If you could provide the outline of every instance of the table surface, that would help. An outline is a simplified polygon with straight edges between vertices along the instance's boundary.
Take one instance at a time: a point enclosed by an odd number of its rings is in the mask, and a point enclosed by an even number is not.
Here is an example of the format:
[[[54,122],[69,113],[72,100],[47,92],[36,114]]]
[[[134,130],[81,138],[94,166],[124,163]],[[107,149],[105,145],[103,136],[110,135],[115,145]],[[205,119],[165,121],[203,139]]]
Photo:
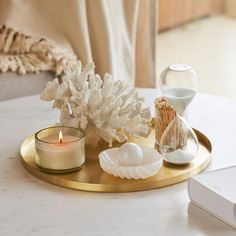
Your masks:
[[[51,110],[51,104],[40,100],[38,95],[0,102],[0,235],[8,236],[17,235],[55,235],[163,235],[199,236],[210,235],[236,235],[235,231],[229,226],[191,203],[188,198],[187,191],[187,182],[155,190],[130,193],[99,193],[85,192],[67,189],[49,184],[40,180],[28,173],[21,164],[19,150],[23,139],[33,132],[58,120],[58,110]],[[216,169],[236,164],[235,145],[236,128],[235,124],[236,116],[236,100],[203,94],[199,94],[189,107],[189,122],[208,136],[213,144],[212,162],[208,170]],[[140,89],[140,93],[144,95],[147,103],[153,108],[153,102],[158,93],[156,89]]]

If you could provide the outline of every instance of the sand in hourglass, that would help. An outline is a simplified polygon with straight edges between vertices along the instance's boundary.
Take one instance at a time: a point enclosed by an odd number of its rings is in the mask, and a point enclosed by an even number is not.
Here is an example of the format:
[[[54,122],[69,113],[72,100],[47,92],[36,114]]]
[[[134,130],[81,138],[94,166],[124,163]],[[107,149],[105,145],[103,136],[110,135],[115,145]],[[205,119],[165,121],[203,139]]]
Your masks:
[[[171,163],[176,164],[186,164],[191,162],[195,157],[196,156],[191,153],[187,152],[186,152],[180,149],[174,151],[173,152],[167,153],[166,152],[164,159],[164,160]]]
[[[163,93],[163,95],[174,108],[179,115],[183,115],[184,112],[195,96],[196,95],[196,91],[192,89],[186,88],[172,88],[168,89],[164,89],[162,93]],[[172,152],[166,154],[164,159],[169,162],[176,164],[183,164],[191,162],[194,158],[195,156],[192,154],[184,151],[180,149],[179,149]],[[183,139],[184,142],[187,142],[187,139]]]
[[[192,89],[186,88],[171,88],[167,89],[162,90],[162,94],[174,108],[179,115],[182,115],[187,107],[191,102],[195,96],[196,95],[196,91]]]

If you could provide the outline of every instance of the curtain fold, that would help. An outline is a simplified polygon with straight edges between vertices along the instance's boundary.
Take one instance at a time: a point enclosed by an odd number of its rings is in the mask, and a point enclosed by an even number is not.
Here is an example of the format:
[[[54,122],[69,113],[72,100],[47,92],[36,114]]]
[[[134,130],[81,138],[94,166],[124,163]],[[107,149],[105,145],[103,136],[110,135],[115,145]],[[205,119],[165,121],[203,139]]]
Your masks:
[[[153,15],[151,18],[153,7],[153,3],[157,0],[49,0],[7,0],[0,0],[0,24],[5,24],[13,28],[29,35],[49,38],[55,41],[61,46],[65,47],[74,52],[78,58],[84,64],[94,61],[96,66],[96,72],[102,75],[107,72],[112,74],[114,78],[124,80],[133,85],[141,87],[154,87],[154,71],[153,66],[154,62],[153,41],[151,33]]]

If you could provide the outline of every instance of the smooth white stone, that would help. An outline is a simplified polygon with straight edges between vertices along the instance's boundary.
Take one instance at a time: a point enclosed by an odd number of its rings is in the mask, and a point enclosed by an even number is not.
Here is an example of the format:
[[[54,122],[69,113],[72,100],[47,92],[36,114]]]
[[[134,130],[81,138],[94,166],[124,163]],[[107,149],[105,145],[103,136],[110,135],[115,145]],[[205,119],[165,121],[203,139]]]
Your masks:
[[[116,157],[119,163],[124,166],[137,166],[141,164],[143,159],[143,152],[141,148],[137,144],[133,143],[126,143],[122,145],[117,152]]]

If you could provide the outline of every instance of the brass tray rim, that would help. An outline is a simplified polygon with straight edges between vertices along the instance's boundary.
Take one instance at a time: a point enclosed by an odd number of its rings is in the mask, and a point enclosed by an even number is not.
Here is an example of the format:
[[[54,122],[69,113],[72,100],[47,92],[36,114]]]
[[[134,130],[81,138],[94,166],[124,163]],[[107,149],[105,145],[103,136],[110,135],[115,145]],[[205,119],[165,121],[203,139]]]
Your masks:
[[[28,136],[23,142],[20,149],[21,159],[24,166],[31,174],[48,183],[49,183],[66,188],[85,191],[92,192],[116,193],[127,192],[134,192],[152,190],[164,187],[173,185],[184,181],[189,178],[189,177],[202,171],[209,165],[212,159],[211,155],[212,151],[212,145],[210,141],[207,136],[198,130],[193,128],[199,139],[199,141],[208,151],[209,155],[207,159],[196,168],[190,172],[186,170],[186,173],[180,173],[180,175],[172,176],[161,181],[163,183],[159,184],[155,180],[148,182],[147,185],[141,187],[139,182],[135,183],[123,184],[116,185],[108,184],[79,182],[74,180],[67,180],[60,177],[61,174],[54,174],[42,172],[39,168],[37,169],[33,168],[24,160],[23,153],[23,149],[28,141],[34,138],[34,133]],[[163,165],[174,165],[166,163],[163,159]],[[120,188],[117,191],[117,185]]]

